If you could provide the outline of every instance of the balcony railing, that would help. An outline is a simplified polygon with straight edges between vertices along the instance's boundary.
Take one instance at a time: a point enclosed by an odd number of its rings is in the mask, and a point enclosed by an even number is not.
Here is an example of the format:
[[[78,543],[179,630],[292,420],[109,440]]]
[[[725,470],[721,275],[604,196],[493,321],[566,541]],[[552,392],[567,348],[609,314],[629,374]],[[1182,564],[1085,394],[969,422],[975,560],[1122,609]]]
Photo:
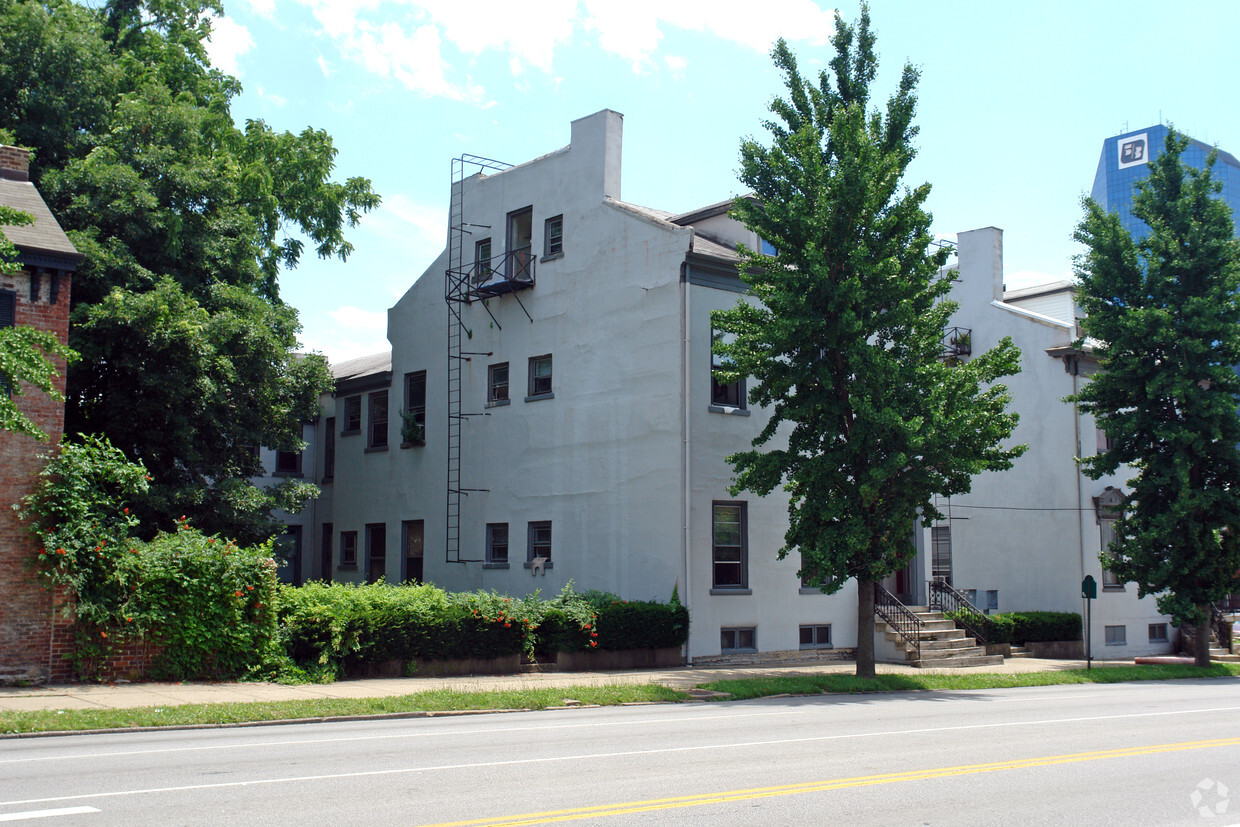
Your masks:
[[[471,295],[484,298],[507,293],[534,286],[535,260],[531,247],[527,246],[505,252],[487,261],[475,262],[473,269],[469,276],[470,290]]]
[[[942,359],[958,362],[971,354],[971,336],[972,332],[971,328],[956,327],[946,328],[944,333]]]

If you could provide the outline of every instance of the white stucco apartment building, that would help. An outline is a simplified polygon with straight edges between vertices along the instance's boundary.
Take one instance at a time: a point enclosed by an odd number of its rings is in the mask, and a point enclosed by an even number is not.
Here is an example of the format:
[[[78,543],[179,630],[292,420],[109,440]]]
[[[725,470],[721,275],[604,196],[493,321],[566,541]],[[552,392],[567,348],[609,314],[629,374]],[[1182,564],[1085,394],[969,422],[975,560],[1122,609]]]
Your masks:
[[[736,272],[736,243],[756,248],[761,240],[727,215],[728,202],[678,216],[627,203],[621,196],[622,115],[605,110],[573,122],[569,146],[515,167],[466,157],[454,177],[448,246],[388,313],[389,353],[336,365],[337,385],[314,429],[314,451],[302,472],[320,484],[324,494],[301,515],[300,579],[430,581],[448,589],[494,589],[507,594],[557,593],[570,579],[578,590],[601,589],[632,599],[668,599],[675,585],[692,618],[687,655],[696,660],[739,652],[855,646],[855,588],[829,596],[800,586],[797,559],[776,560],[786,526],[786,498],[729,494],[732,473],[725,456],[748,445],[766,421],[765,411],[748,409],[744,388],[717,384],[712,377],[710,313],[745,296]],[[932,544],[957,589],[975,589],[981,607],[994,590],[1001,609],[1081,610],[1080,571],[1101,579],[1093,511],[1010,511],[999,507],[1090,509],[1101,484],[1081,480],[1073,462],[1073,442],[1094,438],[1062,400],[1074,381],[1059,353],[1075,337],[1073,324],[1002,302],[1001,233],[988,228],[961,235],[957,325],[970,329],[974,349],[1011,334],[1024,351],[1025,373],[1011,383],[1023,419],[1016,438],[1033,446],[1011,473],[979,477],[974,494],[951,501],[952,522],[918,533],[918,557],[892,588],[920,601],[934,565]],[[1127,624],[1127,645],[1109,648],[1118,657],[1145,650],[1145,624],[1159,621],[1131,587],[1096,601],[1095,626]]]

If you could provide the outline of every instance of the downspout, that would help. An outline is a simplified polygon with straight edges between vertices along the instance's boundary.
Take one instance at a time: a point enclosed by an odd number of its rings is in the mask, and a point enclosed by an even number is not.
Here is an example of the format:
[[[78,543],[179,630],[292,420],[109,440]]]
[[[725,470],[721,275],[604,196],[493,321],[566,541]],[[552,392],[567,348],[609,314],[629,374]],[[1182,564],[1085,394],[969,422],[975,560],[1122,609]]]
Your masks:
[[[681,464],[682,486],[682,538],[683,568],[685,579],[684,586],[681,590],[681,599],[690,617],[689,637],[685,645],[685,658],[687,662],[693,632],[692,613],[693,587],[691,553],[690,495],[691,491],[690,468],[690,426],[691,416],[690,393],[691,389],[690,372],[690,323],[689,304],[690,288],[688,276],[688,261],[680,263],[682,345],[682,451]],[[692,231],[690,231],[690,249],[692,249]]]

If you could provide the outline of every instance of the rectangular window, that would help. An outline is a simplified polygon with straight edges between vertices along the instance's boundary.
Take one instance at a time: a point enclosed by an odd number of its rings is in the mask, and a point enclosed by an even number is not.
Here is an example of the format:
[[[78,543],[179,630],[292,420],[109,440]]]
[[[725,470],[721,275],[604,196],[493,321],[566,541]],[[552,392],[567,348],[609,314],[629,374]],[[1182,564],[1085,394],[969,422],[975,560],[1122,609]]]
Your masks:
[[[15,325],[16,293],[12,291],[0,290],[0,328],[11,327]],[[7,397],[11,393],[11,389],[7,383],[0,379],[0,393],[4,393]]]
[[[285,567],[281,576],[288,578],[288,582],[295,586],[301,586],[303,581],[302,562],[302,525],[288,526],[286,531],[275,539],[274,548],[277,558],[283,558]]]
[[[475,247],[475,255],[474,272],[472,281],[475,286],[481,285],[490,279],[493,271],[492,264],[492,241],[490,237],[477,241]]]
[[[749,652],[756,651],[756,629],[752,627],[745,628],[721,628],[721,652],[725,653],[734,652]]]
[[[498,404],[507,402],[509,398],[509,364],[505,362],[490,365],[488,371],[488,404]]]
[[[358,562],[357,548],[358,546],[358,537],[356,531],[341,531],[341,535],[340,549],[341,547],[340,566],[344,568],[356,569]]]
[[[563,215],[558,215],[553,217],[546,219],[545,226],[544,257],[560,256],[563,252]]]
[[[277,451],[275,461],[275,473],[279,475],[300,476],[302,472],[301,468],[302,458],[302,452],[298,451]]]
[[[552,355],[547,355],[529,358],[528,384],[528,397],[533,398],[540,398],[552,396]]]
[[[802,588],[809,589],[819,589],[818,574],[816,570],[808,564],[803,553],[801,556],[801,567],[800,584]]]
[[[1112,448],[1112,441],[1104,429],[1100,427],[1096,427],[1096,454],[1104,454]]]
[[[1148,624],[1148,639],[1150,643],[1167,643],[1169,639],[1168,634],[1168,627],[1166,623]]]
[[[533,521],[528,523],[528,538],[527,561],[532,561],[537,558],[542,558],[550,562],[552,555],[552,521]]]
[[[713,589],[747,589],[747,549],[746,502],[714,502],[712,510],[712,535]]]
[[[413,420],[421,426],[425,426],[426,416],[426,371],[418,371],[405,374],[405,410],[411,414]]]
[[[323,482],[329,482],[333,480],[336,454],[336,435],[335,430],[336,420],[333,416],[326,419],[324,441],[324,463]]]
[[[532,282],[532,206],[508,214],[507,226],[506,247],[507,270],[505,274],[510,281]]]
[[[1109,548],[1114,539],[1114,518],[1104,518],[1099,519],[1101,557],[1113,560],[1114,554]],[[1104,567],[1102,571],[1102,584],[1104,589],[1120,590],[1124,587],[1118,575]]]
[[[320,562],[320,579],[326,583],[332,582],[333,556],[333,523],[327,522],[322,524],[321,531]]]
[[[402,447],[413,445],[425,445],[426,399],[426,371],[418,371],[405,374],[404,387],[404,407],[401,412],[400,426],[401,430]]]
[[[804,649],[832,648],[830,623],[822,625],[801,625],[799,629],[800,637],[799,648]]]
[[[368,448],[385,448],[388,444],[388,391],[379,391],[369,394],[368,401]]]
[[[402,545],[404,550],[403,561],[404,570],[402,582],[418,584],[423,583],[424,573],[424,520],[411,520],[402,522]]]
[[[1126,645],[1126,626],[1120,625],[1107,625],[1105,628],[1105,644],[1108,646],[1119,646]]]
[[[386,577],[386,523],[366,524],[365,529],[366,557],[367,562],[366,571],[367,581],[371,583],[383,582]]]
[[[932,579],[950,585],[952,573],[952,556],[951,531],[949,525],[931,527],[932,565]]]
[[[360,433],[361,427],[361,396],[353,396],[345,399],[345,413],[342,431],[342,435],[347,435]]]
[[[493,523],[486,526],[486,563],[497,564],[507,565],[509,561],[509,528],[507,523]]]
[[[734,336],[712,329],[711,338],[712,343],[711,362],[711,405],[743,409],[745,405],[743,380],[723,381],[720,372],[730,364],[730,360],[719,354],[715,353],[714,346],[718,343],[731,342]]]

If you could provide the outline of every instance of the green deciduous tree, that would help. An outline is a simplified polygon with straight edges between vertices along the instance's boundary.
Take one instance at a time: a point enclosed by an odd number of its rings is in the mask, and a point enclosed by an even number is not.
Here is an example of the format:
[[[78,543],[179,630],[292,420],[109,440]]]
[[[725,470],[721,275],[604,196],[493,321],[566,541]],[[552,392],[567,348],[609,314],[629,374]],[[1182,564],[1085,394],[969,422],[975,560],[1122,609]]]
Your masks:
[[[1214,196],[1222,187],[1212,176],[1213,154],[1202,171],[1181,162],[1188,140],[1171,130],[1162,153],[1150,164],[1150,176],[1138,185],[1131,212],[1151,228],[1145,237],[1134,240],[1115,214],[1104,211],[1093,199],[1085,199],[1085,217],[1074,235],[1088,250],[1077,260],[1078,300],[1085,310],[1084,332],[1099,342],[1095,347],[1102,370],[1076,398],[1082,410],[1093,414],[1110,439],[1110,449],[1083,461],[1085,472],[1095,479],[1129,465],[1135,472],[1103,564],[1123,580],[1137,583],[1139,595],[1156,594],[1159,608],[1178,622],[1197,626],[1196,663],[1208,666],[1209,603],[1240,587],[1240,414],[1240,381],[1233,366],[1240,365],[1240,248],[1228,206]]]
[[[55,386],[59,374],[51,358],[75,359],[75,352],[62,345],[53,334],[22,325],[0,326],[0,430],[15,432],[43,441],[47,440],[47,434],[20,409],[13,398],[23,395],[23,382],[59,401],[64,399]],[[18,251],[0,228],[0,273],[15,272],[21,269],[16,263]],[[0,205],[0,227],[28,225],[34,220],[29,214]]]
[[[765,495],[781,485],[790,493],[789,526],[780,556],[799,551],[804,575],[830,594],[855,577],[859,588],[857,675],[874,675],[874,583],[907,565],[913,554],[915,523],[937,518],[932,496],[968,492],[972,474],[1008,467],[1024,447],[1000,447],[1016,424],[1004,386],[987,383],[1018,371],[1018,352],[1010,341],[954,367],[941,360],[943,331],[954,306],[946,300],[951,280],[940,274],[948,252],[931,250],[930,216],[922,209],[930,187],[902,188],[901,178],[913,155],[916,70],[908,65],[884,111],[868,108],[877,62],[867,8],[856,26],[836,19],[835,57],[816,85],[805,81],[782,39],[772,52],[789,94],[771,102],[770,147],[746,139],[741,146],[741,179],[754,193],[735,202],[734,213],[777,251],[773,257],[742,249],[743,275],[754,299],[713,315],[714,326],[735,336],[715,349],[730,359],[732,377],[754,376],[750,402],[771,407],[772,415],[751,449],[728,457],[736,472],[735,488]]]
[[[312,415],[313,401],[332,381],[321,359],[294,359],[299,329],[295,311],[279,300],[278,274],[296,265],[307,243],[322,257],[347,258],[352,248],[344,232],[380,201],[365,178],[332,181],[335,153],[330,137],[319,129],[279,133],[259,120],[236,126],[229,109],[240,83],[210,66],[204,46],[220,4],[206,0],[109,0],[96,9],[65,0],[0,0],[0,125],[35,152],[30,174],[84,258],[73,280],[70,344],[87,355],[68,375],[67,431],[104,434],[154,475],[150,494],[135,503],[146,531],[173,530],[176,517],[187,513],[204,529],[251,543],[273,528],[264,515],[273,504],[297,511],[314,486],[288,485],[264,493],[248,482],[259,470],[252,451],[260,446],[293,451],[301,447],[297,417]]]

